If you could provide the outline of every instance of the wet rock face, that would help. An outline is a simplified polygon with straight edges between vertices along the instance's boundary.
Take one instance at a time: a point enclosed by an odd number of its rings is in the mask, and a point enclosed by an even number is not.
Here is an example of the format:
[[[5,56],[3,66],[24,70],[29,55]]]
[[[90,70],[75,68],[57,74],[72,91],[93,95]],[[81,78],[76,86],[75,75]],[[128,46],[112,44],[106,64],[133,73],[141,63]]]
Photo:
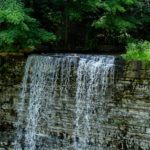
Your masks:
[[[94,120],[100,112],[99,106],[98,106],[96,101],[92,103],[93,111],[93,119],[90,121],[93,122],[93,127],[91,130],[91,135],[95,133],[95,137],[91,137],[89,142],[89,146],[98,145],[100,142],[103,146],[102,150],[150,150],[150,143],[149,145],[150,138],[150,122],[149,118],[150,114],[150,75],[148,74],[149,70],[147,66],[144,65],[140,62],[132,62],[124,63],[123,67],[118,59],[115,64],[119,66],[115,70],[120,74],[115,76],[115,79],[113,89],[114,94],[111,100],[107,100],[105,104],[105,120],[102,120],[100,123],[101,130],[100,137],[98,137],[99,134],[96,129],[94,124],[95,120]],[[0,73],[0,149],[9,150],[13,149],[14,145],[14,140],[16,136],[16,129],[15,124],[17,120],[17,115],[16,108],[19,101],[20,103],[20,97],[19,97],[21,90],[22,78],[24,73],[24,69],[26,58],[19,56],[7,56],[0,58],[2,60],[0,64],[9,63],[8,67]],[[49,144],[54,146],[64,147],[68,143],[72,144],[74,139],[73,132],[75,116],[75,102],[73,97],[76,93],[71,92],[69,101],[66,101],[64,97],[61,106],[61,110],[58,102],[56,102],[52,109],[56,108],[54,116],[49,116],[49,118],[54,117],[54,121],[55,125],[51,129],[49,133],[51,139]],[[43,141],[48,143],[49,139],[40,132],[37,136],[37,141]],[[40,145],[41,147],[40,142],[37,142],[36,149],[39,149]],[[72,81],[75,88],[76,85],[74,80],[72,75]],[[70,127],[65,131],[63,125]],[[61,120],[62,118],[65,123],[64,125]],[[76,137],[76,141],[79,141],[78,137]],[[80,106],[84,108],[84,104]],[[74,88],[72,85],[70,89]]]
[[[24,71],[25,60],[26,58],[22,56],[15,56],[9,55],[7,56],[0,56],[0,66],[2,67],[5,65],[3,64],[8,64],[6,67],[0,70],[0,148],[3,149],[10,149],[13,147],[13,143],[15,135],[15,127],[14,125],[17,119],[16,108],[16,106],[20,98],[19,99],[19,94],[21,90],[21,86],[22,78]]]

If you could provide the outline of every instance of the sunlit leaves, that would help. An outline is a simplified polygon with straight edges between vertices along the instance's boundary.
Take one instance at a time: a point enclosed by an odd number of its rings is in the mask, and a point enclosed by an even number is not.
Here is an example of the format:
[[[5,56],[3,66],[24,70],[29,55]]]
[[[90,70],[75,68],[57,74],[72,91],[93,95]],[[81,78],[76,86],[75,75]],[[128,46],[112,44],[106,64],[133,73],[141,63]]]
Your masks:
[[[126,34],[130,32],[130,31],[134,31],[134,33],[139,26],[140,24],[141,26],[143,22],[149,22],[150,18],[148,15],[147,15],[143,13],[145,12],[140,10],[145,8],[143,8],[143,4],[145,7],[145,3],[141,0],[142,1],[134,0],[106,0],[104,1],[102,0],[100,6],[100,10],[102,10],[102,14],[99,17],[99,19],[95,20],[92,25],[96,27],[94,28],[101,28],[107,32],[109,33],[115,32],[117,37],[121,33],[122,35],[122,33]]]
[[[100,7],[106,11],[113,13],[116,13],[117,11],[124,12],[126,11],[125,7],[123,6],[122,5],[118,0],[108,0],[106,1],[102,3],[101,3]]]
[[[5,11],[6,18],[8,23],[18,24],[24,21],[24,15],[21,14],[23,13],[17,10],[11,10],[7,9],[9,10]]]
[[[24,8],[22,3],[20,1],[20,3],[16,0],[8,0],[4,1],[1,1],[0,4],[1,4],[0,11],[0,27],[1,25],[0,32],[0,49],[7,49],[7,47],[16,48],[20,48],[33,47],[33,46],[41,43],[42,42],[52,41],[56,39],[55,35],[45,30],[38,27],[39,26],[39,22],[35,19],[31,17],[30,17],[29,13],[33,10],[29,9],[26,9]]]
[[[134,41],[136,42],[128,43],[128,44],[126,48],[127,52],[126,54],[122,55],[124,59],[131,60],[140,60],[144,62],[145,61],[150,61],[150,42],[146,41]]]

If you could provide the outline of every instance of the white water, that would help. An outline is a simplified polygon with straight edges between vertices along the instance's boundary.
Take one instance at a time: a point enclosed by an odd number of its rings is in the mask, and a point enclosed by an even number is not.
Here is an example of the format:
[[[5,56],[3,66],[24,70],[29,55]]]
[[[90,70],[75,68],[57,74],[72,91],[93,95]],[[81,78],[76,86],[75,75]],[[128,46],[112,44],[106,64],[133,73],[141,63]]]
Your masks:
[[[98,117],[95,125],[91,125],[92,121],[93,115],[96,115],[95,106],[96,108],[95,104],[98,103],[98,105],[100,100],[100,106],[104,107],[103,103],[106,99],[106,94],[109,86],[114,83],[107,83],[109,82],[113,82],[113,80],[112,80],[108,80],[108,75],[109,75],[113,76],[111,78],[113,79],[114,73],[114,58],[104,56],[97,59],[96,58],[98,57],[91,58],[91,60],[83,59],[82,58],[79,62],[79,66],[77,72],[77,80],[76,101],[76,116],[77,116],[75,121],[76,127],[75,133],[79,138],[79,142],[75,142],[73,147],[77,150],[88,150],[95,149],[100,150],[101,146],[102,145],[94,145],[94,135],[92,135],[92,131],[91,127],[96,126],[99,131],[100,136],[100,132],[98,124],[105,119],[105,114],[104,108],[99,107],[99,109],[102,109],[100,114],[102,115]],[[92,145],[91,147],[87,144],[90,143],[88,142],[93,143],[94,147]],[[109,93],[110,97],[112,93]],[[82,109],[81,106],[85,106]]]
[[[17,150],[21,149],[28,150],[62,150],[60,149],[69,150],[98,150],[102,149],[101,140],[102,129],[100,123],[106,119],[105,102],[112,99],[113,94],[112,89],[114,74],[114,56],[100,56],[80,55],[76,56],[58,55],[42,56],[34,55],[29,57],[27,61],[23,80],[21,96],[21,101],[18,107],[18,121],[16,125],[17,127],[17,137],[15,141],[15,149]]]

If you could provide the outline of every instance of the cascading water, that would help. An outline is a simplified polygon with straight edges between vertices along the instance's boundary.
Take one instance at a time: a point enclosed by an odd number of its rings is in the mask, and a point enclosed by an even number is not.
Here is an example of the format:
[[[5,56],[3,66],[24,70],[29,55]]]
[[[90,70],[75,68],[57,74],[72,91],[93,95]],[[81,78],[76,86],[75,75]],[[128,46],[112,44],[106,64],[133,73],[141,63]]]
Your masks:
[[[93,57],[90,59],[80,59],[79,64],[77,72],[77,80],[76,101],[76,118],[75,122],[76,126],[75,133],[76,135],[79,139],[79,141],[74,143],[74,145],[75,149],[80,150],[88,150],[95,149],[99,150],[101,149],[101,145],[95,145],[94,142],[98,137],[93,134],[92,131],[95,125],[96,129],[100,136],[101,129],[99,125],[101,121],[105,120],[104,102],[106,102],[106,94],[110,94],[108,95],[112,97],[112,91],[111,93],[108,86],[112,86],[110,85],[113,84],[114,68],[114,58],[112,57],[101,56],[100,58],[98,57]],[[100,113],[100,114],[95,122],[93,122],[94,117],[97,113],[97,109],[99,109]],[[108,80],[108,76],[111,76],[110,80]]]
[[[92,56],[88,55],[54,55],[50,55],[33,55],[29,57],[26,63],[21,95],[21,101],[18,107],[18,121],[16,125],[17,129],[17,137],[15,141],[15,149],[17,150],[21,149],[28,150],[59,150],[63,149],[68,150],[98,150],[102,149],[101,135],[103,134],[101,123],[107,119],[107,115],[105,101],[112,100],[113,94],[112,90],[114,75],[114,64],[115,56],[100,56],[96,55]]]

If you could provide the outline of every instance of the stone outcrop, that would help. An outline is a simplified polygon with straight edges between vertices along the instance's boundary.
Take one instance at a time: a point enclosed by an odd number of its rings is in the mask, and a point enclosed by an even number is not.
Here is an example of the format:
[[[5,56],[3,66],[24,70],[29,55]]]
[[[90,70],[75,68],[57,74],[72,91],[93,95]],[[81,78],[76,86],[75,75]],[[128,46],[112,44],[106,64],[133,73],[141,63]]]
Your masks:
[[[17,105],[17,104],[20,99],[19,94],[20,96],[22,77],[24,72],[24,68],[26,59],[23,55],[10,54],[10,55],[1,54],[0,57],[0,102],[0,150],[10,150],[13,148],[13,144],[15,135],[15,123],[17,119],[16,109]]]
[[[114,95],[111,101],[108,101],[106,108],[107,108],[107,119],[101,123],[102,131],[101,143],[105,146],[104,150],[150,150],[150,91],[150,68],[146,65],[139,61],[125,62],[118,60],[116,62],[116,69],[114,85]],[[19,55],[9,55],[5,56],[1,55],[0,58],[0,108],[0,150],[13,150],[14,140],[16,133],[15,123],[17,119],[16,107],[20,99],[19,95],[20,95],[22,79],[24,72],[24,68],[26,60],[26,57]],[[71,136],[72,131],[70,130],[64,132],[62,128],[58,124],[52,129],[51,133],[54,138],[61,139],[65,138],[71,142],[72,134]],[[74,103],[75,102],[71,101],[67,103],[64,100],[64,105],[68,104],[72,107],[74,107]],[[70,111],[66,116],[70,118],[74,116],[74,112]],[[69,121],[72,119],[66,119],[66,123],[70,124],[70,128],[73,128]],[[60,113],[58,108],[57,116],[66,112]],[[58,130],[60,131],[58,134]]]

